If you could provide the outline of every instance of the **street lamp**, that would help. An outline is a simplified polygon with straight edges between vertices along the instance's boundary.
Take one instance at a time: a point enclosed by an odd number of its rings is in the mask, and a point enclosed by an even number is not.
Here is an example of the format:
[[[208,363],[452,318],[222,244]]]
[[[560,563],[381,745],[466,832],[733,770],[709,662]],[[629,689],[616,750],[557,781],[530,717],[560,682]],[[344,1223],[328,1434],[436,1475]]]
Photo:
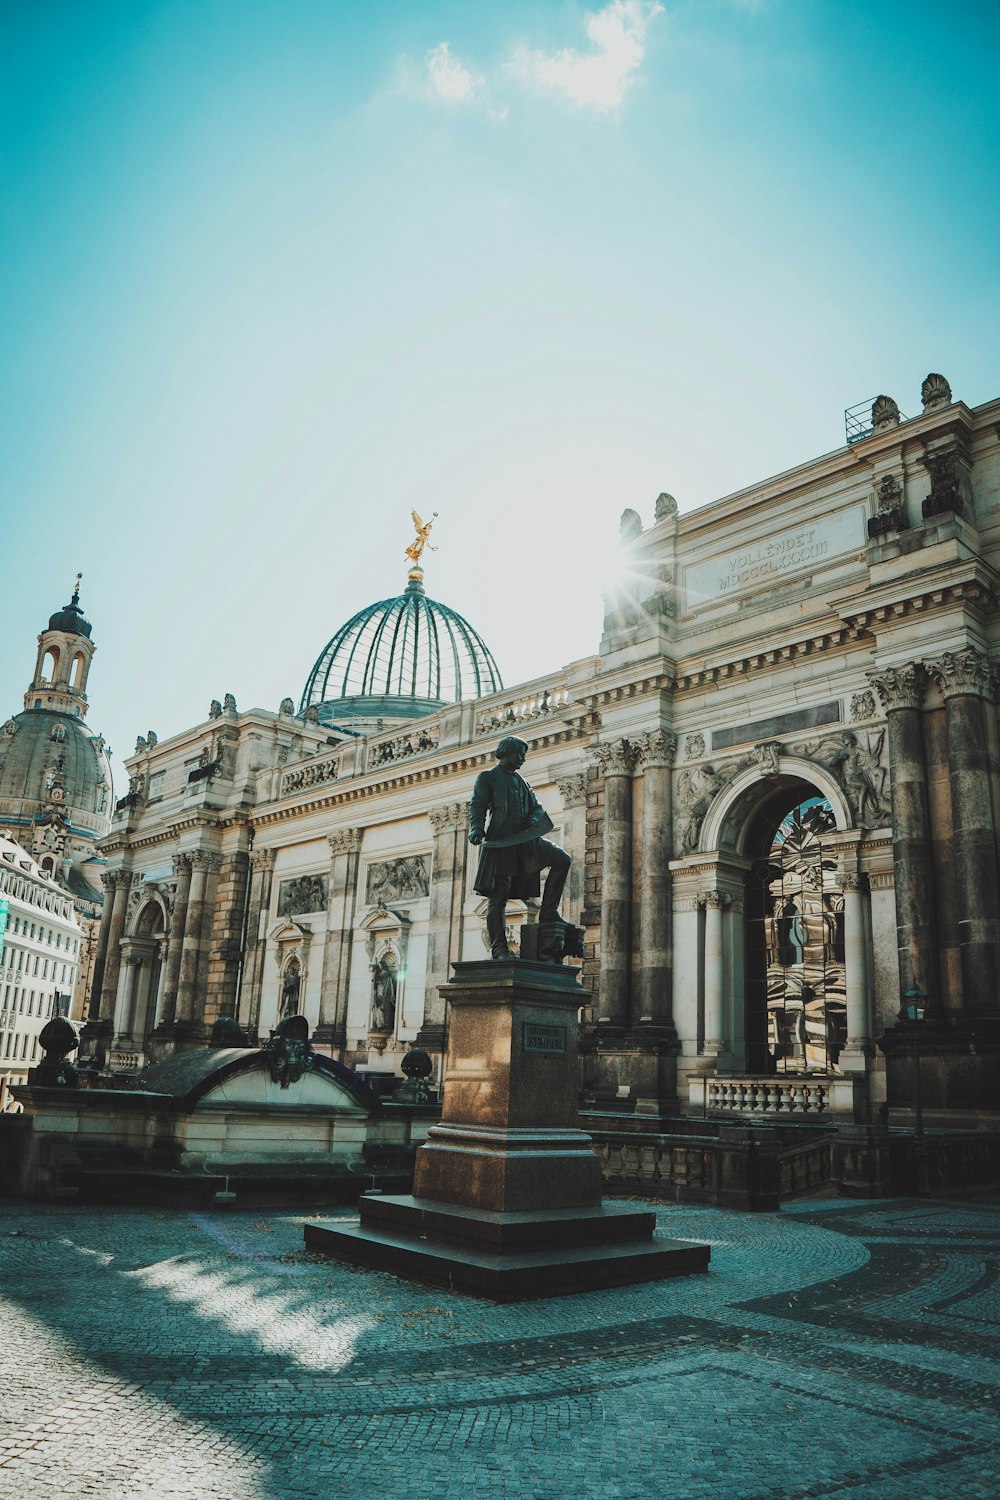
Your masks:
[[[918,1042],[919,1030],[925,1014],[927,997],[915,981],[904,995],[904,1006],[900,1018],[905,1022],[910,1036],[914,1075],[914,1164],[917,1196],[929,1196],[928,1161],[923,1123],[920,1057]]]

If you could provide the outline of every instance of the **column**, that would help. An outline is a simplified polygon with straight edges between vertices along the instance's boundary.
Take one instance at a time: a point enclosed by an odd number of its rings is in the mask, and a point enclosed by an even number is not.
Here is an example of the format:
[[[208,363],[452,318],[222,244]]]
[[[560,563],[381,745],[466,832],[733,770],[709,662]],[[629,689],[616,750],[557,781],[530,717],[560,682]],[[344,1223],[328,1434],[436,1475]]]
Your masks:
[[[844,942],[847,1040],[840,1062],[845,1071],[864,1072],[871,1053],[870,999],[864,906],[867,877],[859,873],[847,873],[842,876],[844,899]]]
[[[207,898],[208,876],[219,868],[219,856],[206,850],[196,850],[191,853],[192,872],[180,966],[175,1017],[178,1024],[190,1027],[196,1024],[195,1003],[201,968],[206,921],[209,904]]]
[[[637,757],[643,768],[642,844],[638,891],[640,995],[633,1000],[633,1019],[641,1024],[672,1025],[672,878],[668,867],[672,852],[672,814],[671,775],[676,749],[676,738],[661,729],[642,734],[637,743]]]
[[[100,999],[100,1019],[113,1023],[122,955],[120,946],[126,922],[128,896],[132,879],[132,870],[121,869],[112,873],[114,893],[108,931]]]
[[[274,848],[254,849],[250,856],[251,876],[251,894],[246,933],[244,966],[239,1015],[252,1042],[258,1033],[266,947],[266,936],[260,936],[261,917],[269,912],[276,853]]]
[[[894,869],[900,994],[904,994],[917,980],[923,989],[937,988],[937,935],[933,877],[933,861],[927,785],[927,773],[920,711],[926,684],[926,673],[921,663],[866,674],[878,693],[887,714],[891,794]]]
[[[248,888],[250,871],[247,828],[239,830],[239,845],[222,860],[206,936],[207,975],[206,980],[206,1025],[223,1016],[235,1017],[238,1003],[238,986],[245,935],[243,930],[248,906]]]
[[[985,713],[991,712],[992,675],[989,660],[977,650],[968,649],[960,653],[947,653],[938,661],[927,665],[945,700],[952,811],[954,869],[956,882],[963,1007],[973,1012],[996,1011],[1000,992],[1000,908],[996,840]],[[931,993],[930,1004],[940,1004],[941,996]]]
[[[361,848],[363,840],[363,830],[359,828],[343,829],[328,836],[331,856],[327,913],[327,928],[323,953],[319,1021],[314,1040],[342,1050],[347,1045],[346,1020],[351,970]]]
[[[116,1006],[114,1032],[116,1039],[126,1038],[131,1039],[133,1034],[135,1008],[143,964],[141,955],[134,951],[128,951],[123,956],[124,973],[120,987],[120,992]]]
[[[699,894],[699,902],[705,909],[704,954],[704,1055],[717,1057],[729,1050],[725,1036],[724,1015],[724,947],[723,914],[725,908],[731,904],[731,895],[718,891],[705,891]]]
[[[171,1024],[175,1018],[182,952],[192,874],[191,856],[187,854],[180,854],[173,857],[173,872],[175,887],[170,918],[169,938],[161,1010],[157,1024],[166,1026]]]
[[[109,940],[115,891],[119,872],[103,872],[101,879],[105,894],[100,920],[87,1014],[87,1023],[98,1021],[100,1015],[100,1004]],[[81,952],[81,964],[84,959]]]
[[[598,1026],[627,1027],[630,1019],[631,901],[632,805],[631,776],[634,752],[628,740],[616,740],[592,748],[604,777],[604,817],[602,850],[601,941]]]
[[[452,963],[460,957],[462,909],[465,901],[468,854],[468,809],[466,803],[454,803],[431,809],[428,814],[434,835],[430,898],[428,961],[423,1022],[417,1037],[418,1046],[443,1051],[445,1040],[445,1002],[439,988],[450,980]]]

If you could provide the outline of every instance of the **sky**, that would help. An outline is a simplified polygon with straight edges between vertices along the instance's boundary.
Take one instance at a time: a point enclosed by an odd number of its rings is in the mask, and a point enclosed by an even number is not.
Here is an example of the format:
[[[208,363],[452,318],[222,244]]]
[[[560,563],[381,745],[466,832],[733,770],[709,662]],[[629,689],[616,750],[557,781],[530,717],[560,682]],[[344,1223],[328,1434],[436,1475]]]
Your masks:
[[[992,0],[662,0],[507,0],[501,5],[460,0],[0,0],[0,533],[3,562],[0,716],[19,710],[34,665],[35,637],[83,570],[82,598],[96,641],[88,717],[122,759],[149,727],[162,739],[203,719],[211,699],[233,691],[241,709],[299,697],[312,663],[343,620],[404,586],[412,510],[435,519],[426,590],[467,616],[489,644],[509,686],[596,651],[621,510],[632,506],[650,523],[656,494],[668,490],[685,512],[843,444],[843,408],[885,391],[913,416],[924,375],[940,370],[970,406],[1000,394],[998,138],[1000,10]]]

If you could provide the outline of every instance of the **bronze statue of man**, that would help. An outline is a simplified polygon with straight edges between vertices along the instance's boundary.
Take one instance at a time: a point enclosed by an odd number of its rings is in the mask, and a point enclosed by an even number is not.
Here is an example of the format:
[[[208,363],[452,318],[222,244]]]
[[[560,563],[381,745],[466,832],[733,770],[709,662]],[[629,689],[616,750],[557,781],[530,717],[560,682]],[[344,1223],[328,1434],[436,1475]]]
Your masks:
[[[539,917],[539,958],[559,962],[564,954],[559,931],[561,920],[558,909],[571,863],[568,853],[542,836],[554,827],[528,783],[518,773],[528,751],[526,742],[509,735],[500,741],[495,753],[499,765],[478,775],[469,806],[471,844],[481,847],[474,890],[488,898],[487,927],[493,959],[512,958],[506,939],[505,910],[508,899],[526,899],[540,895],[540,871],[548,868]]]

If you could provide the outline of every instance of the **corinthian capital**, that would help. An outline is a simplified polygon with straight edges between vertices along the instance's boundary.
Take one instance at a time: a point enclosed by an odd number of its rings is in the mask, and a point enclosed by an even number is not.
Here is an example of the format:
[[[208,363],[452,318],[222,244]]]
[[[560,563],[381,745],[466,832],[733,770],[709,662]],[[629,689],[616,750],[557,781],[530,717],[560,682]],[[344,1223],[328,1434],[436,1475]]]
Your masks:
[[[945,699],[959,695],[992,696],[993,686],[993,669],[988,657],[971,647],[959,653],[946,652],[937,662],[927,662],[927,670],[940,689]]]
[[[363,836],[363,829],[355,828],[347,828],[328,835],[328,843],[332,856],[360,852]]]
[[[591,746],[591,751],[605,777],[612,775],[630,776],[633,767],[635,756],[635,749],[628,740],[620,739]]]
[[[669,768],[673,766],[677,747],[677,738],[661,729],[641,733],[634,743],[636,763],[644,768]]]
[[[922,663],[918,662],[904,666],[887,668],[881,671],[866,672],[867,678],[878,694],[884,708],[887,712],[897,709],[919,709],[922,704],[927,683],[927,673]]]
[[[250,856],[250,862],[252,870],[265,872],[273,870],[276,858],[276,850],[272,848],[261,848],[253,851]]]
[[[428,814],[435,834],[452,829],[462,830],[468,828],[469,824],[468,808],[466,804],[457,802],[429,809]]]
[[[192,866],[194,870],[209,873],[217,872],[221,867],[221,855],[213,851],[198,849],[191,852]]]
[[[724,909],[731,904],[732,898],[729,893],[713,890],[699,892],[698,899],[699,904],[707,908]]]
[[[558,778],[556,783],[563,801],[564,809],[585,804],[587,799],[587,774],[583,772],[574,775]]]
[[[191,868],[191,856],[185,853],[181,853],[172,856],[172,868],[174,878],[180,878],[186,874],[190,874]]]

